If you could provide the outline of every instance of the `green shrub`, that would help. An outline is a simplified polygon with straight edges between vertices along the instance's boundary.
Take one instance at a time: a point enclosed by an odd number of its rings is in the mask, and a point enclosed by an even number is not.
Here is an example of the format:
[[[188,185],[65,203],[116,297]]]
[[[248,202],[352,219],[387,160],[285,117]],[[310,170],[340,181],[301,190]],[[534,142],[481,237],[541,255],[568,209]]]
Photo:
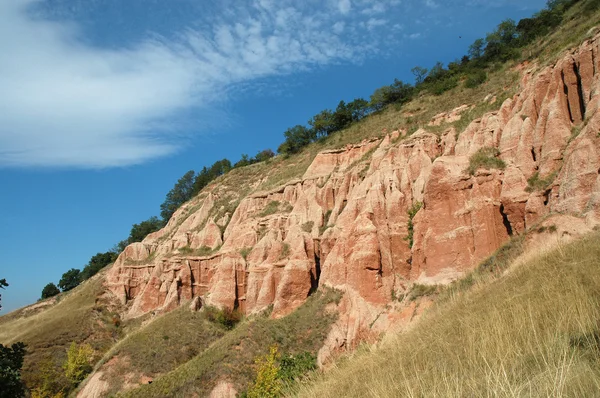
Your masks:
[[[532,193],[530,192],[542,191],[546,190],[548,187],[554,180],[557,174],[557,172],[552,173],[545,178],[540,178],[539,172],[535,172],[527,181],[528,185],[525,190],[527,192]]]
[[[412,302],[418,298],[432,295],[437,292],[438,288],[436,285],[432,285],[414,284],[409,294],[409,298]]]
[[[241,321],[242,317],[241,312],[236,309],[225,308],[221,309],[213,306],[207,306],[203,308],[206,319],[223,327],[228,330],[232,329]]]
[[[41,295],[41,299],[45,299],[48,298],[55,296],[60,293],[60,291],[57,286],[53,283],[48,283],[43,289]]]
[[[290,253],[290,245],[287,243],[283,243],[283,246],[282,251],[279,257],[279,261],[288,257]]]
[[[481,70],[478,70],[474,72],[469,74],[465,82],[465,87],[469,88],[473,88],[477,87],[482,84],[487,80],[487,75],[485,71]]]
[[[406,238],[405,236],[405,240],[409,241],[409,247],[412,248],[414,241],[414,227],[413,220],[416,215],[423,205],[423,202],[415,202],[407,211],[409,218],[407,225],[408,234]]]
[[[282,383],[280,377],[280,368],[278,364],[278,361],[280,357],[277,346],[273,345],[270,349],[269,353],[256,359],[257,371],[255,380],[248,390],[247,395],[248,398],[271,398],[280,397],[282,390]]]
[[[252,247],[245,247],[241,249],[240,249],[239,253],[244,259],[245,261],[247,257],[252,250]]]
[[[313,221],[309,221],[303,224],[302,225],[302,230],[307,233],[311,233],[312,229],[313,229],[314,223]]]
[[[69,381],[75,385],[79,384],[91,372],[93,368],[91,364],[94,352],[91,346],[87,344],[81,344],[79,345],[74,342],[72,342],[67,352],[67,359],[63,366],[65,371],[65,375],[69,380]]]
[[[260,214],[261,217],[263,217],[276,213],[278,210],[280,203],[279,201],[270,201]]]
[[[301,378],[311,371],[315,370],[317,367],[316,356],[309,352],[302,352],[302,353],[295,355],[290,354],[281,356],[279,376],[282,380],[290,382]]]
[[[438,96],[454,88],[458,85],[458,80],[455,78],[445,78],[434,81],[430,84],[429,89],[430,92],[435,95]]]
[[[468,170],[469,174],[474,175],[477,170],[481,168],[489,170],[490,169],[498,169],[503,170],[506,166],[505,162],[497,157],[499,155],[499,151],[497,148],[489,147],[484,147],[479,150],[474,154],[470,157]]]

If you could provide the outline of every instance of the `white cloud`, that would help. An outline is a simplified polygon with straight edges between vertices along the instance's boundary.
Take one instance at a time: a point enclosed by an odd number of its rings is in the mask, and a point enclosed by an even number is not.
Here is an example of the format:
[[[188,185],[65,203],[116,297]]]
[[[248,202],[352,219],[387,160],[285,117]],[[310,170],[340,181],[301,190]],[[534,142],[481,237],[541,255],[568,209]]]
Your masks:
[[[176,41],[155,37],[133,46],[116,49],[105,49],[88,45],[78,25],[32,18],[27,7],[38,0],[0,0],[0,46],[2,53],[0,74],[0,167],[46,166],[100,168],[135,164],[176,152],[185,138],[178,134],[181,129],[177,116],[195,107],[212,105],[233,88],[246,85],[258,79],[288,74],[338,62],[357,62],[377,49],[381,37],[374,30],[385,24],[385,20],[373,18],[358,21],[360,8],[346,17],[335,19],[328,13],[291,1],[256,0],[249,6],[239,6],[215,16],[213,24],[202,30],[183,28]],[[352,6],[349,1],[338,1],[339,12],[349,12]],[[344,30],[346,22],[354,28]],[[356,7],[373,7],[366,3]]]
[[[350,12],[352,6],[350,0],[339,0],[338,3],[338,7],[339,11],[343,14],[346,14]]]

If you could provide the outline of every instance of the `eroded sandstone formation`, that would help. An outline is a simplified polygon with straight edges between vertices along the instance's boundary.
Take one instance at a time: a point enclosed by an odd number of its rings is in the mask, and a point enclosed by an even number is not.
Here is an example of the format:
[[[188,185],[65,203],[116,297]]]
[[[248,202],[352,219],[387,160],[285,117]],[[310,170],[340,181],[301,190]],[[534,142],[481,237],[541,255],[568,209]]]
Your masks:
[[[148,236],[143,242],[130,245],[120,256],[108,274],[108,288],[130,306],[128,316],[169,309],[196,298],[195,307],[207,304],[239,309],[250,315],[273,306],[272,317],[284,316],[299,306],[317,287],[325,285],[345,291],[340,319],[329,343],[340,346],[354,340],[364,330],[382,330],[399,316],[386,309],[394,297],[399,297],[414,284],[447,283],[471,269],[514,234],[518,234],[554,212],[576,216],[589,226],[598,223],[600,194],[599,38],[595,37],[561,59],[554,65],[537,70],[532,66],[522,74],[520,93],[504,102],[499,109],[471,122],[463,132],[450,128],[440,135],[421,130],[406,138],[406,132],[394,132],[382,138],[318,154],[302,178],[267,192],[252,192],[240,198],[211,184],[201,195],[178,210],[164,229]],[[483,147],[497,147],[506,169],[478,170],[473,176],[466,171],[471,156]],[[418,202],[422,207],[411,221],[407,211]],[[413,247],[407,238],[409,222],[414,226]],[[434,124],[443,123],[445,118],[440,116]]]

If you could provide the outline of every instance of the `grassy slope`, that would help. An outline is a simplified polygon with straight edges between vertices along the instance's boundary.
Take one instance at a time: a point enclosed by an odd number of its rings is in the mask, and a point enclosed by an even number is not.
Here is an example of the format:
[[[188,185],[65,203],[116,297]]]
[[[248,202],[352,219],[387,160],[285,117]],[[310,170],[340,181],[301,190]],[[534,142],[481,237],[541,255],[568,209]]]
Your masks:
[[[106,395],[112,395],[122,390],[126,376],[134,382],[142,376],[156,377],[161,374],[171,371],[203,351],[212,343],[226,333],[226,329],[205,319],[203,313],[191,311],[185,306],[161,316],[151,322],[147,325],[131,333],[113,347],[102,359],[96,367],[100,366],[113,358],[119,358],[118,365],[109,366],[104,378],[109,381],[110,388]]]
[[[369,352],[360,353],[323,375],[317,377],[312,384],[302,386],[296,394],[302,397],[359,397],[438,396],[443,397],[524,396],[546,397],[577,396],[600,396],[600,234],[596,233],[582,240],[557,249],[552,253],[533,259],[482,289],[473,289],[440,305],[408,332]]]
[[[326,305],[340,298],[337,292],[327,290],[316,293],[308,299],[306,303],[293,313],[283,318],[275,320],[262,316],[253,317],[243,322],[193,359],[167,374],[154,380],[152,384],[146,385],[123,395],[129,397],[206,396],[221,379],[232,381],[239,391],[245,390],[254,377],[254,362],[257,356],[265,354],[272,344],[277,344],[281,352],[294,354],[308,351],[315,354],[321,346],[332,324],[337,316],[325,310]]]
[[[30,314],[23,310],[15,311],[0,318],[0,343],[7,344],[20,340],[28,345],[23,370],[23,378],[29,387],[38,385],[39,365],[44,362],[50,361],[57,370],[66,359],[66,350],[72,341],[79,343],[85,341],[91,344],[97,354],[101,354],[109,349],[118,336],[118,331],[112,324],[112,315],[107,311],[105,306],[97,301],[99,295],[102,291],[102,277],[98,276],[86,282],[72,291],[62,294],[57,303],[49,308]]]

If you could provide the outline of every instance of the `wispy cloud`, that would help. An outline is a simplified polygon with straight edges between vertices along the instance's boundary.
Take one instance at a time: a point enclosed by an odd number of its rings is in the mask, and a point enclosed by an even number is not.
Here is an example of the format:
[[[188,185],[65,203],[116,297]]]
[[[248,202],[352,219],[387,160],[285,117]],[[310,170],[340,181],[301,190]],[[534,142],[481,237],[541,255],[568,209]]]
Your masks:
[[[340,62],[357,62],[377,49],[378,39],[372,30],[382,25],[382,20],[365,17],[362,32],[357,17],[361,8],[372,7],[369,2],[359,1],[354,5],[348,0],[342,0],[317,8],[309,1],[305,6],[293,1],[255,0],[250,5],[229,7],[211,17],[213,22],[200,28],[183,28],[175,40],[155,36],[133,46],[109,49],[87,45],[82,31],[76,24],[45,20],[29,13],[29,6],[41,0],[2,0],[0,4],[0,47],[3,51],[0,66],[0,167],[45,166],[98,168],[136,164],[177,151],[181,142],[175,117],[193,107],[214,103],[237,85],[244,85],[257,79],[283,75]]]
[[[57,18],[51,20],[30,12],[32,5],[58,3],[47,0],[0,0],[0,47],[2,51],[0,66],[0,167],[72,167],[99,168],[137,164],[178,151],[188,137],[182,135],[187,115],[213,111],[214,106],[237,90],[246,90],[254,84],[264,84],[274,78],[336,64],[361,62],[367,57],[393,50],[394,40],[419,38],[419,33],[393,36],[390,32],[403,30],[410,32],[419,19],[442,11],[448,4],[431,0],[309,0],[302,2],[291,0],[251,0],[244,2],[229,0],[211,2],[196,19],[202,23],[181,27],[176,34],[165,37],[156,32],[148,34],[145,39],[106,47],[91,43],[83,25]],[[455,0],[465,6],[475,0]]]

